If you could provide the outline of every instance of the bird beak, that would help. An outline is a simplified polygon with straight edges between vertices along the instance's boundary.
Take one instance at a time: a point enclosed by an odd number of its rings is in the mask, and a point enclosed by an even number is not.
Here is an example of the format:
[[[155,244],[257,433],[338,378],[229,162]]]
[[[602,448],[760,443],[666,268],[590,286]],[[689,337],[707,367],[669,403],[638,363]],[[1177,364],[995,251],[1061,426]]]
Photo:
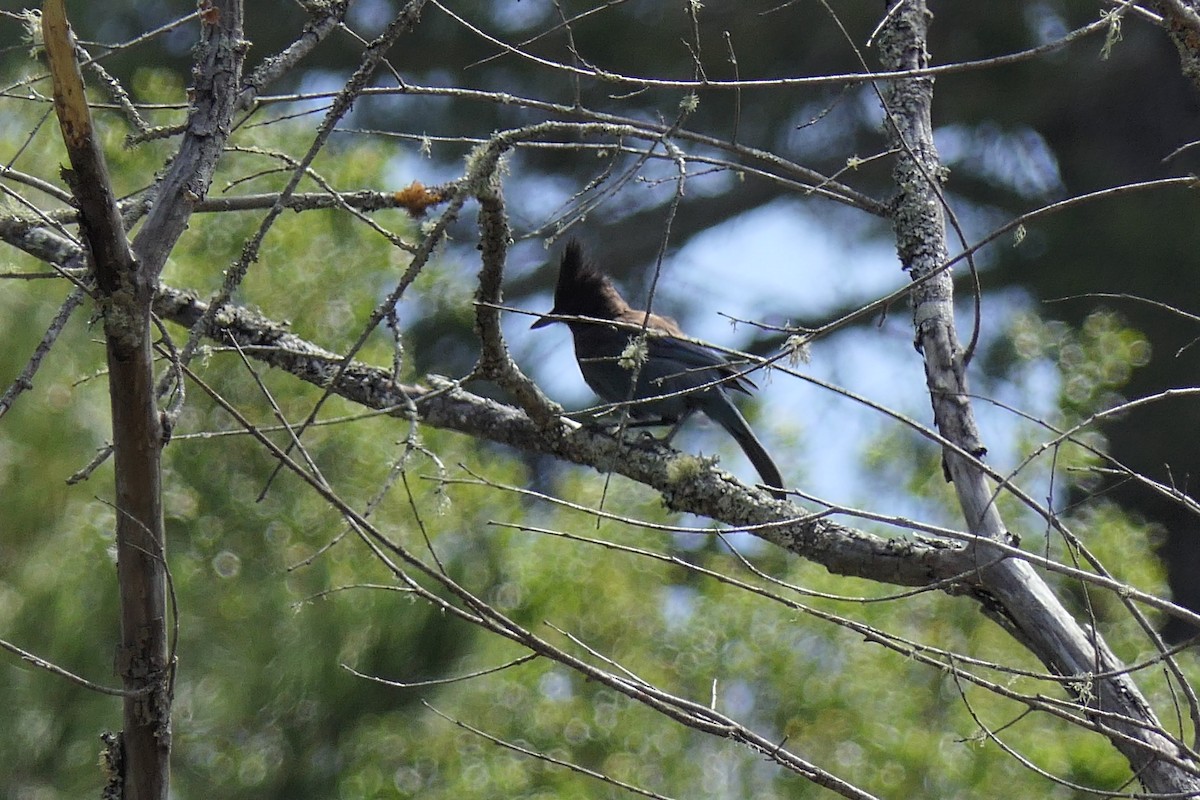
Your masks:
[[[532,329],[543,328],[558,321],[547,317],[541,317],[531,324],[530,328]]]

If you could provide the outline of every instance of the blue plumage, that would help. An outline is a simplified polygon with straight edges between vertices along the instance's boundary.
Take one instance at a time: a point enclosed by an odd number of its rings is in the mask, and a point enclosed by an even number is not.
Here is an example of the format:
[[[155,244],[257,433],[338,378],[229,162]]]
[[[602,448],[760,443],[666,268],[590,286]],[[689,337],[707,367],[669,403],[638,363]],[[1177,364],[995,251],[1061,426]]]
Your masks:
[[[564,320],[572,332],[577,360],[586,383],[605,401],[618,404],[629,402],[630,415],[644,422],[678,425],[697,410],[709,416],[734,437],[769,487],[784,488],[779,470],[725,390],[731,389],[746,393],[755,385],[716,352],[678,337],[685,336],[674,320],[631,308],[616,290],[609,278],[586,261],[579,243],[571,240],[563,252],[552,315],[583,318]],[[559,321],[544,317],[532,324],[535,329]],[[639,354],[636,342],[645,327],[644,350]],[[785,493],[772,491],[779,498]]]

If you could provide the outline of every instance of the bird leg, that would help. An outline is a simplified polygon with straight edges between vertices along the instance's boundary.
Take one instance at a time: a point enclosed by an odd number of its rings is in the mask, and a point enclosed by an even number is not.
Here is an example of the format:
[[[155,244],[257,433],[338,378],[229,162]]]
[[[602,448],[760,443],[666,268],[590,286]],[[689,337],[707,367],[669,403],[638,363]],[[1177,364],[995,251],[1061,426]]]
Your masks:
[[[680,417],[665,416],[647,417],[627,417],[624,422],[610,423],[600,422],[598,417],[594,417],[589,420],[580,422],[585,425],[603,430],[611,434],[615,434],[620,430],[632,430],[653,427],[672,426],[666,435],[660,439],[647,432],[642,435],[665,444],[669,444],[685,421],[694,413],[695,409],[689,409]],[[615,409],[604,414],[616,413]]]

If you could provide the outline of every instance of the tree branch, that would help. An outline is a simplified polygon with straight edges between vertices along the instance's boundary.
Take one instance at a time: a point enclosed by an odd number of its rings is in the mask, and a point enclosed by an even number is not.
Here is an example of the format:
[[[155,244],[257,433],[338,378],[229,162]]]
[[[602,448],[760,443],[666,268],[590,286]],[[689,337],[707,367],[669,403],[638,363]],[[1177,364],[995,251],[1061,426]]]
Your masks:
[[[1100,713],[1095,718],[1147,788],[1157,793],[1200,791],[1200,770],[1183,768],[1191,759],[1164,735],[1155,715],[1097,632],[1084,630],[1070,615],[1029,563],[1018,559],[995,560],[1000,551],[985,542],[1003,543],[1011,539],[994,504],[995,494],[981,469],[962,452],[982,456],[985,452],[974,421],[953,314],[953,283],[948,271],[932,276],[948,258],[940,183],[943,172],[932,138],[932,77],[907,77],[894,80],[885,95],[888,134],[899,153],[894,177],[898,190],[893,218],[900,260],[916,284],[912,294],[917,347],[924,353],[926,376],[937,429],[960,450],[945,449],[943,458],[970,531],[979,537],[975,546],[982,565],[978,578],[978,597],[1020,641],[1057,674],[1080,677],[1074,689],[1081,702]],[[881,60],[890,72],[927,67],[926,30],[929,14],[922,0],[898,0],[879,38]]]
[[[197,79],[189,94],[192,99],[185,134],[165,176],[154,189],[154,204],[133,242],[133,249],[149,277],[156,279],[179,237],[185,229],[195,204],[207,194],[216,167],[231,129],[232,114],[241,86],[241,69],[248,43],[243,38],[242,21],[243,11],[242,0],[214,0],[201,15],[202,26],[194,70]]]
[[[204,332],[206,337],[219,342],[234,341],[252,357],[356,403],[404,418],[414,407],[423,423],[532,452],[544,453],[605,472],[614,472],[662,491],[668,506],[740,526],[753,527],[756,535],[826,566],[833,572],[908,586],[925,586],[973,569],[974,565],[958,559],[955,547],[903,540],[889,540],[839,525],[819,515],[799,514],[794,506],[770,499],[709,464],[654,441],[626,442],[591,428],[575,426],[547,430],[516,408],[467,392],[450,380],[430,375],[430,387],[400,384],[385,370],[352,361],[339,372],[344,357],[322,349],[246,308],[228,305]],[[206,303],[189,294],[163,286],[154,311],[162,318],[190,328],[206,314]],[[679,479],[680,461],[686,461],[686,479]]]
[[[122,777],[126,796],[138,800],[165,800],[168,792],[171,742],[169,673],[166,618],[166,572],[162,507],[161,452],[163,439],[154,390],[150,313],[157,277],[136,261],[127,240],[98,135],[92,120],[62,0],[48,0],[42,18],[43,38],[53,80],[55,109],[72,169],[62,171],[79,207],[83,234],[97,286],[97,301],[104,319],[113,438],[116,509],[117,569],[121,611],[121,642],[116,663],[127,693],[124,701]]]

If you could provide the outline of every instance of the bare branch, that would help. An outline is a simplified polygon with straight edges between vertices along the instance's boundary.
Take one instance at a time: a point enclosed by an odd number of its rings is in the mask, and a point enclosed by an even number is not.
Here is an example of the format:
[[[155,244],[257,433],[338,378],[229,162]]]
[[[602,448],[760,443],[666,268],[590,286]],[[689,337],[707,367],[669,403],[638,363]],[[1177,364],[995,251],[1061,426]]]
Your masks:
[[[216,0],[202,15],[202,32],[195,63],[196,84],[192,88],[186,132],[166,174],[153,190],[153,204],[133,243],[133,249],[150,279],[156,279],[184,229],[196,203],[206,196],[231,127],[231,120],[241,82],[242,63],[248,44],[243,38],[242,21],[242,0]]]
[[[962,450],[944,453],[947,476],[953,481],[969,530],[981,537],[978,547],[980,560],[991,565],[981,570],[981,590],[997,601],[1006,626],[1050,668],[1064,675],[1088,676],[1101,671],[1114,676],[1088,683],[1088,695],[1080,697],[1102,712],[1111,712],[1140,722],[1135,726],[1111,722],[1113,743],[1127,756],[1136,774],[1152,792],[1200,791],[1200,769],[1181,769],[1177,746],[1158,733],[1162,727],[1133,683],[1121,673],[1121,666],[1097,632],[1082,630],[1027,563],[1010,559],[997,562],[984,541],[1004,542],[1009,539],[983,472],[960,451],[980,456],[986,453],[974,421],[953,314],[953,285],[947,273],[923,280],[947,260],[942,200],[937,182],[942,172],[931,133],[932,79],[925,77],[909,77],[894,82],[886,96],[889,133],[901,149],[894,175],[900,191],[894,219],[899,257],[917,283],[913,293],[915,339],[925,358],[927,383],[938,429]],[[927,62],[926,41],[927,9],[921,0],[901,0],[892,4],[892,14],[880,33],[880,51],[886,67],[894,71],[921,69]]]
[[[294,67],[333,31],[340,27],[349,8],[350,0],[334,0],[326,3],[314,4],[307,6],[313,13],[313,18],[305,26],[299,38],[280,53],[265,59],[244,81],[244,86],[237,100],[236,110],[245,110],[251,108],[264,88]]]
[[[72,170],[63,172],[80,209],[82,227],[104,319],[115,464],[118,568],[122,643],[118,653],[118,670],[129,693],[124,702],[124,781],[130,795],[147,800],[166,800],[169,784],[171,681],[166,624],[165,536],[162,509],[161,456],[163,437],[153,386],[153,358],[150,334],[150,311],[158,271],[148,272],[134,257],[126,237],[97,132],[93,124],[62,0],[49,0],[42,18],[42,32],[54,85],[55,108]]]

